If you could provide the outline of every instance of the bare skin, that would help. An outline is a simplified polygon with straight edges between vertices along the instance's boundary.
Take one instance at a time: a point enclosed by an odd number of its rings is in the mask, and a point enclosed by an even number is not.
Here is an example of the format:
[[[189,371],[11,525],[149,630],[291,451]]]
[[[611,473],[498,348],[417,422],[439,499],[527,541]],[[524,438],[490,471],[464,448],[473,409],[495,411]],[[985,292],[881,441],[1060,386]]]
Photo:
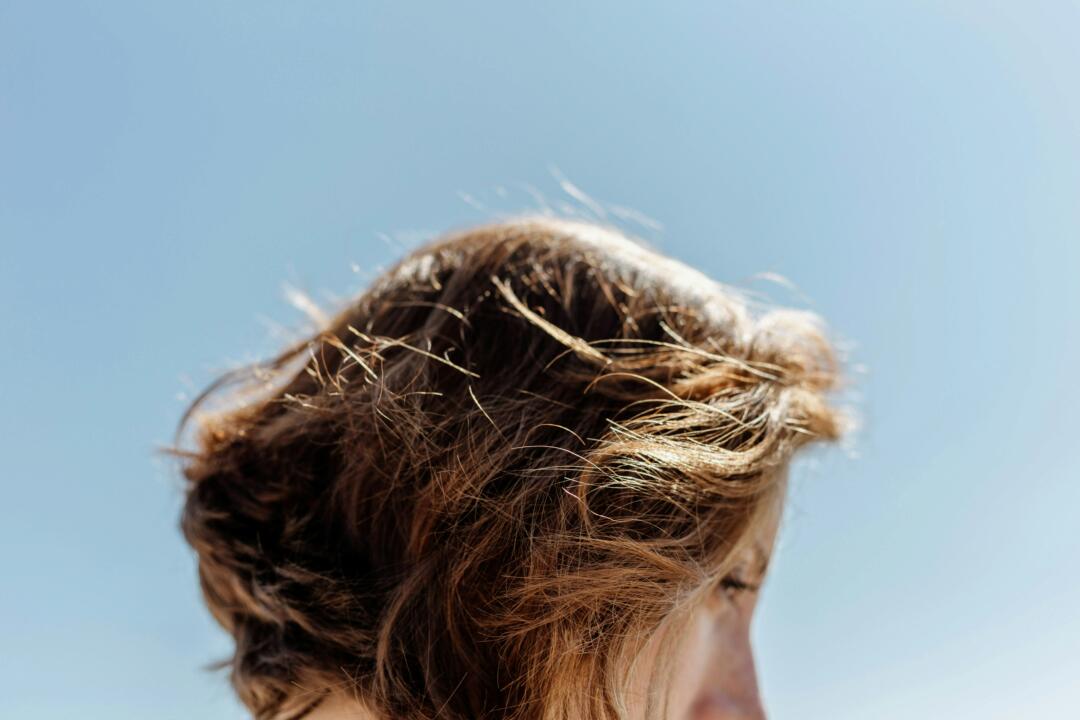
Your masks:
[[[758,589],[764,581],[778,529],[778,516],[768,523],[738,559],[733,573],[722,581],[716,591],[696,607],[674,651],[674,663],[668,695],[667,719],[672,720],[763,720],[766,716],[760,696],[750,635],[751,624],[758,600]],[[630,701],[632,720],[645,720],[645,695],[660,639],[657,635],[647,643],[634,671]]]
[[[717,592],[696,608],[675,651],[675,666],[669,691],[668,719],[673,720],[764,720],[766,716],[759,693],[750,635],[751,622],[757,603],[757,589],[764,580],[767,563],[776,539],[777,523],[773,522],[763,530],[754,547],[748,550],[738,563],[735,573],[723,582]],[[381,720],[348,695],[337,695],[326,698],[305,720]],[[630,702],[633,720],[643,720],[646,706],[644,697],[658,644],[658,636],[646,644],[634,672]]]

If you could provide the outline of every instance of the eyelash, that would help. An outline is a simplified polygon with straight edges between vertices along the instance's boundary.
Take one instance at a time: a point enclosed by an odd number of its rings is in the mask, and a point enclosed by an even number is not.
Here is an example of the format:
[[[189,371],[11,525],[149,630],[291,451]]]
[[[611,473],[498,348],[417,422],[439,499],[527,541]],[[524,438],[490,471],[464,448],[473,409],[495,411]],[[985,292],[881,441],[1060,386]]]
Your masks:
[[[741,592],[757,592],[760,588],[759,584],[750,583],[735,576],[729,576],[722,579],[719,585],[719,589],[724,593],[728,595],[734,595]]]

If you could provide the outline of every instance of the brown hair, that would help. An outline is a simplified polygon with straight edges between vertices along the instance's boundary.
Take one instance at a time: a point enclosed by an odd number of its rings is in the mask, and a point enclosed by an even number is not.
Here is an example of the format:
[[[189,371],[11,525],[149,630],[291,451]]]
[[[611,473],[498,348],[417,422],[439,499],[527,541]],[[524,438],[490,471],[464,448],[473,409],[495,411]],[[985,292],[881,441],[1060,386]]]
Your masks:
[[[203,401],[232,383],[218,383],[192,405],[181,426],[199,417],[195,450],[182,453],[187,484],[182,531],[196,552],[205,599],[216,620],[236,639],[230,675],[240,697],[258,718],[271,718],[335,688],[352,692],[379,716],[413,719],[623,717],[624,662],[686,597],[717,578],[760,514],[774,508],[782,492],[782,469],[795,449],[816,438],[837,438],[841,421],[824,396],[836,381],[835,359],[813,316],[781,310],[754,316],[736,293],[608,228],[567,221],[523,219],[452,234],[417,249],[380,277],[320,331],[255,368],[255,394],[218,413],[202,412]]]

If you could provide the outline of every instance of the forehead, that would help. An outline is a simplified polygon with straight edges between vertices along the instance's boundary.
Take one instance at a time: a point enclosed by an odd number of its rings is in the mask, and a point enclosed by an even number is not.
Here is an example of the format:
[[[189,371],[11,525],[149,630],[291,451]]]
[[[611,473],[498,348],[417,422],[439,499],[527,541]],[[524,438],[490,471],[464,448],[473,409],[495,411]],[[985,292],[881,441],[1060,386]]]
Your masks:
[[[763,577],[768,570],[773,555],[780,526],[782,508],[778,502],[774,507],[768,508],[761,512],[749,528],[738,549],[734,558],[736,567],[753,577]]]

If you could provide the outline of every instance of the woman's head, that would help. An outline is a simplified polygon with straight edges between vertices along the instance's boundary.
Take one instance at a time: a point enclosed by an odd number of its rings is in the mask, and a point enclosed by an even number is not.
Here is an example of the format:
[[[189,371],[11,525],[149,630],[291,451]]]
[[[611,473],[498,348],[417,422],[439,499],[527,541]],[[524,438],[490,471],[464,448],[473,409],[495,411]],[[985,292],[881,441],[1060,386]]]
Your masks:
[[[806,442],[837,437],[840,420],[824,398],[836,379],[833,355],[811,316],[777,311],[755,316],[733,292],[605,227],[563,221],[523,219],[446,236],[414,251],[379,278],[317,333],[256,370],[254,392],[217,414],[200,414],[196,448],[184,456],[188,489],[181,525],[197,556],[206,604],[235,641],[231,678],[240,696],[259,718],[272,718],[332,691],[357,696],[375,715],[388,718],[571,718],[664,717],[710,693],[746,708],[754,676],[744,629],[775,531],[789,457]],[[704,623],[726,637],[720,655],[696,642]]]

